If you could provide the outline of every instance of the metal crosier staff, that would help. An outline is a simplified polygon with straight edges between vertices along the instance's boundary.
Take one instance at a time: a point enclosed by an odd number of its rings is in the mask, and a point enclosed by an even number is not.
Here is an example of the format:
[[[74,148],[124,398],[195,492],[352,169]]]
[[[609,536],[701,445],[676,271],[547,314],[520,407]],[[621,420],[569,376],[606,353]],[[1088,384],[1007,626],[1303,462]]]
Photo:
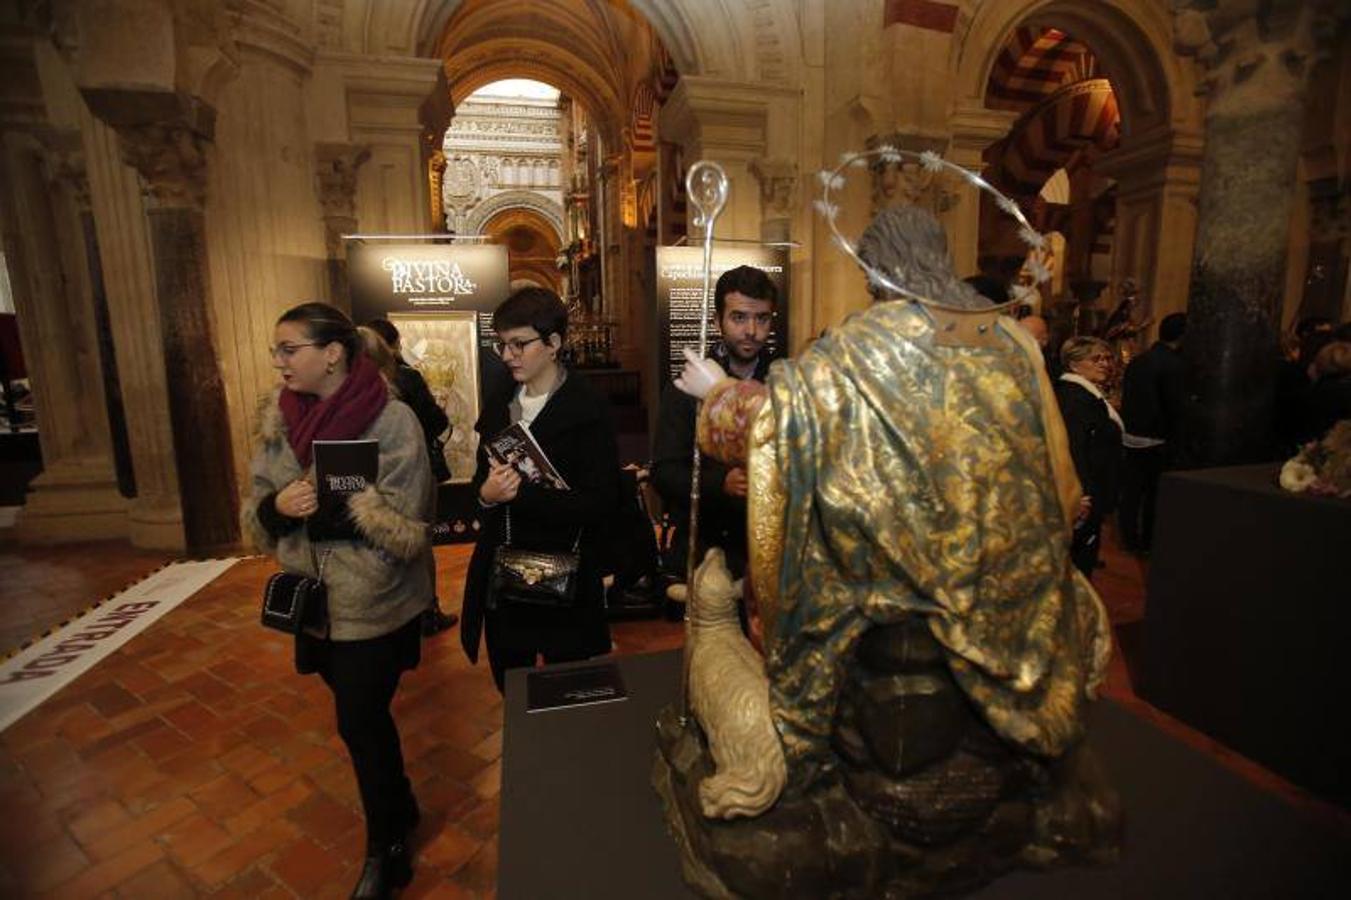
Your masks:
[[[707,355],[707,350],[712,274],[712,259],[715,222],[724,209],[728,195],[728,178],[723,168],[715,162],[701,159],[690,167],[685,180],[687,197],[694,210],[693,226],[703,229],[703,275],[698,352],[700,359]],[[688,682],[691,641],[689,607],[693,599],[693,583],[697,560],[701,460],[696,429],[692,457],[692,478],[690,492],[689,539],[687,556],[685,629],[679,706],[682,722],[688,715]],[[701,403],[699,399],[696,403],[696,420]]]

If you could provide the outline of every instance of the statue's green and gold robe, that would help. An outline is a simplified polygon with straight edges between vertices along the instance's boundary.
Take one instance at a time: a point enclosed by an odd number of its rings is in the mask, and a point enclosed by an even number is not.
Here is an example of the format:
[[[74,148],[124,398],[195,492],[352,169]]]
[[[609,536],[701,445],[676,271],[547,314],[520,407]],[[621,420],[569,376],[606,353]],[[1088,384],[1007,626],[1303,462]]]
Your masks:
[[[877,303],[817,340],[797,358],[774,363],[767,382],[767,399],[735,380],[717,386],[704,405],[699,437],[706,452],[748,467],[750,572],[761,611],[772,712],[787,754],[791,784],[803,786],[834,764],[829,741],[838,692],[855,642],[868,627],[922,615],[941,644],[956,681],[998,734],[1030,752],[1057,757],[1081,737],[1086,704],[1104,674],[1111,637],[1100,599],[1069,562],[1070,528],[1080,497],[1061,421],[1037,346],[1014,321],[988,312],[945,313],[900,300]],[[967,345],[950,337],[976,328],[980,339]]]

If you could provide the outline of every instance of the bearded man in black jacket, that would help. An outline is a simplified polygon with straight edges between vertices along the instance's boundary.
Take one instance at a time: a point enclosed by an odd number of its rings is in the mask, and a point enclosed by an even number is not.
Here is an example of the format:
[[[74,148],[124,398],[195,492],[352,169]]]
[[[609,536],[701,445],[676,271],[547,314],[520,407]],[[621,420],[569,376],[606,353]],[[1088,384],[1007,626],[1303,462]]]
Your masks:
[[[762,270],[744,265],[725,271],[716,284],[714,295],[716,318],[722,336],[709,354],[730,376],[764,382],[771,360],[767,347],[778,299],[776,286]],[[666,567],[684,577],[688,549],[689,499],[692,477],[692,456],[697,400],[668,384],[660,404],[654,439],[652,481],[671,515],[677,527]],[[743,573],[746,559],[746,506],[747,476],[743,467],[730,468],[707,456],[701,460],[699,534],[701,549],[716,545],[726,552],[728,567],[737,578]]]

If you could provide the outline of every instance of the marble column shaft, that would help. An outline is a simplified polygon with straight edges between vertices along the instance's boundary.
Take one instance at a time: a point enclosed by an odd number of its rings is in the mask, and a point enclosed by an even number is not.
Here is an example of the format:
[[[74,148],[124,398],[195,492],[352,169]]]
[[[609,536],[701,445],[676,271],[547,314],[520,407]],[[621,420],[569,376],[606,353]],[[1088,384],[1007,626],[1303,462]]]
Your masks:
[[[1179,48],[1196,52],[1209,71],[1202,85],[1208,90],[1198,212],[1184,352],[1190,364],[1193,397],[1183,429],[1187,462],[1202,465],[1229,465],[1265,460],[1272,454],[1280,306],[1283,298],[1291,216],[1307,93],[1307,77],[1315,57],[1320,29],[1330,27],[1331,3],[1277,2],[1260,11],[1255,22],[1239,3],[1223,2],[1200,9],[1180,9],[1176,21]]]
[[[12,276],[21,336],[34,397],[44,470],[33,482],[18,523],[19,538],[38,542],[121,537],[125,532],[126,499],[118,494],[103,393],[86,387],[103,383],[98,337],[77,197],[71,196],[79,181],[69,178],[71,162],[78,161],[79,133],[43,127],[27,134],[11,130],[0,144],[4,159],[0,164],[0,206],[5,212],[4,240]]]
[[[82,126],[102,274],[106,289],[111,333],[117,356],[136,491],[127,513],[127,531],[134,546],[179,551],[186,549],[171,420],[167,414],[169,393],[154,285],[154,268],[139,177],[122,159],[116,133],[86,109]]]
[[[187,548],[194,554],[222,553],[238,544],[238,505],[228,409],[217,346],[213,336],[205,220],[206,150],[213,132],[214,110],[198,99],[106,90],[86,93],[95,112],[117,128],[123,157],[138,171],[145,185],[147,234],[153,260],[155,294],[163,346],[168,402]],[[145,116],[147,108],[156,110],[154,118]]]

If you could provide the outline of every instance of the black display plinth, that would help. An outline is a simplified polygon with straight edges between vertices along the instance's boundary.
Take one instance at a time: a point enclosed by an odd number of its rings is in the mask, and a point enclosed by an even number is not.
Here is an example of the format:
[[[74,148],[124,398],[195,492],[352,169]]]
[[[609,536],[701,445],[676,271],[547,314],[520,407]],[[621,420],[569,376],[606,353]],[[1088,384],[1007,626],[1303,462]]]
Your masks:
[[[1277,486],[1278,466],[1264,465],[1170,473],[1161,480],[1153,558],[1149,578],[1139,692],[1147,701],[1299,784],[1345,805],[1351,804],[1351,754],[1339,736],[1351,676],[1342,655],[1351,623],[1351,585],[1346,564],[1351,548],[1351,502],[1291,494]]]
[[[621,702],[527,715],[525,669],[507,673],[502,784],[498,897],[502,900],[663,900],[696,896],[682,883],[675,842],[667,835],[661,805],[650,783],[657,711],[675,698],[680,668],[678,652],[618,658],[629,697]],[[1276,898],[1341,897],[1351,877],[1346,843],[1307,814],[1264,792],[1112,703],[1103,703],[1094,712],[1089,739],[1122,796],[1126,819],[1126,840],[1120,864],[1109,868],[1022,872],[1006,876],[970,896],[987,900],[1044,900],[1048,898]]]

